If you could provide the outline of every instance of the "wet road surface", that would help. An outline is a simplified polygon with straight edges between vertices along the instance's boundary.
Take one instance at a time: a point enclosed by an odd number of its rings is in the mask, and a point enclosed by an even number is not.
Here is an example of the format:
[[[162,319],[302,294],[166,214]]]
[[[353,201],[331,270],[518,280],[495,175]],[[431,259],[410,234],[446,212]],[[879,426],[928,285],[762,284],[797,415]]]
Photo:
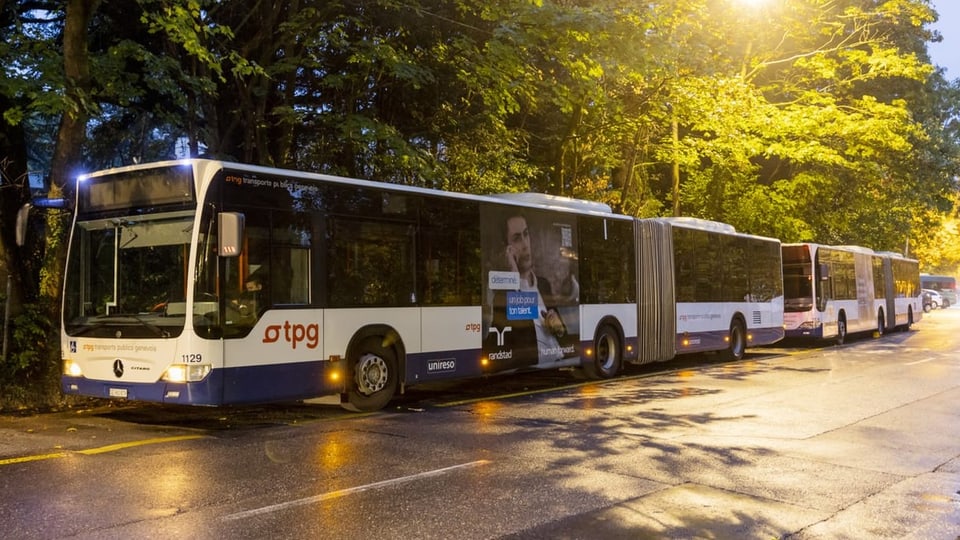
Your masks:
[[[459,383],[413,390],[386,411],[365,415],[347,414],[334,405],[290,404],[243,408],[201,409],[128,404],[43,415],[0,417],[0,529],[17,538],[141,538],[183,536],[194,538],[332,538],[336,537],[497,538],[959,538],[960,524],[960,308],[931,313],[910,332],[854,340],[841,347],[756,351],[743,361],[725,364],[702,358],[631,370],[630,376],[603,383],[576,384],[564,373]]]

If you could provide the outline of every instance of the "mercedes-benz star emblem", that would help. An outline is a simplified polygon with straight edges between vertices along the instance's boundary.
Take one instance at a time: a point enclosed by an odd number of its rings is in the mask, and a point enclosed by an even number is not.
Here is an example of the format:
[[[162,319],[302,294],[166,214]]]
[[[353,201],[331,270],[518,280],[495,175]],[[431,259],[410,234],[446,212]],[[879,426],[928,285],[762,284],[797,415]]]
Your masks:
[[[123,362],[117,358],[113,364],[113,372],[117,378],[123,377],[124,369]]]

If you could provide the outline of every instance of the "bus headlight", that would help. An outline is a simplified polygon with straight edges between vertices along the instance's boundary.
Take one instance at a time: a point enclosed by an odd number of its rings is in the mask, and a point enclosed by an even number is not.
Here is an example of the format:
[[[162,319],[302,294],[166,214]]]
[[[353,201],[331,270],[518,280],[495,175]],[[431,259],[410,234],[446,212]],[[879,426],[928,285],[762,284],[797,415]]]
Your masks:
[[[66,358],[63,362],[63,374],[69,376],[76,377],[80,377],[83,375],[79,364]]]
[[[206,377],[211,372],[211,366],[208,364],[173,364],[165,372],[162,378],[165,381],[175,383],[197,382]]]

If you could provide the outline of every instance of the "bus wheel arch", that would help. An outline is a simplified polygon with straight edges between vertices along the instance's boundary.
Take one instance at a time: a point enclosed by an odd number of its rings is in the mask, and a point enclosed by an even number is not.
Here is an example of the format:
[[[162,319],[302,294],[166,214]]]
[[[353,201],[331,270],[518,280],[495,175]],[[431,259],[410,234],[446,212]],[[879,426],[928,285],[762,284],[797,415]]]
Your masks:
[[[357,333],[351,341],[347,351],[347,367],[346,390],[341,399],[341,405],[344,409],[356,412],[368,412],[382,409],[390,402],[400,388],[403,370],[404,348],[398,332],[386,326],[375,326],[366,328]]]
[[[616,321],[608,318],[603,320],[598,324],[593,343],[593,352],[582,364],[585,375],[592,379],[607,379],[615,377],[620,373],[623,363],[624,338],[622,329]]]
[[[747,337],[745,320],[742,315],[738,313],[732,318],[728,335],[728,347],[723,352],[724,358],[727,360],[739,361],[744,357],[747,346]]]

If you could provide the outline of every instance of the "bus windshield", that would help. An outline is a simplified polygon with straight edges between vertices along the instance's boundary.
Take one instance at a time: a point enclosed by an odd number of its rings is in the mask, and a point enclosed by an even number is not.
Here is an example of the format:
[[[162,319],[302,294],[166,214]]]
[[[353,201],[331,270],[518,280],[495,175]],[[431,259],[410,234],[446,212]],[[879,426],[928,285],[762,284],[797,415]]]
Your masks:
[[[117,217],[83,221],[79,219],[74,229],[66,276],[63,315],[65,332],[70,336],[148,338],[177,336],[183,331],[185,320],[187,266],[193,221],[193,211],[183,211],[132,217]]]
[[[814,308],[813,266],[809,247],[804,245],[783,245],[782,250],[783,266],[784,306],[785,312],[803,313]]]
[[[786,312],[805,312],[811,310],[814,306],[812,279],[810,271],[810,264],[787,264],[785,263],[783,267],[783,278],[785,295],[784,304],[784,308]]]

